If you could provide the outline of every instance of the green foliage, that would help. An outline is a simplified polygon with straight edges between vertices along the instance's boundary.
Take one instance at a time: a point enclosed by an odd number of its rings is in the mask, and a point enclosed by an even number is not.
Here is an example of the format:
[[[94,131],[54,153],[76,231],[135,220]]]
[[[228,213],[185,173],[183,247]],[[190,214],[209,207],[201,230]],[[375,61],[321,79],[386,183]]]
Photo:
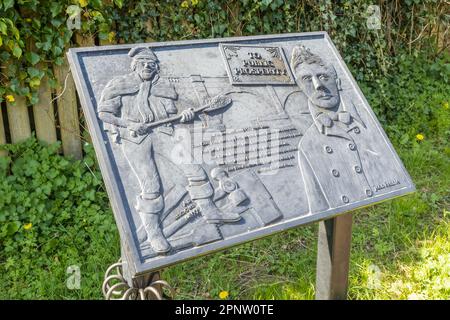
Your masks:
[[[2,287],[5,283],[28,286],[27,292],[25,288],[9,293],[8,298],[24,297],[35,298],[46,294],[46,287],[52,281],[57,283],[60,290],[58,295],[65,296],[64,282],[67,277],[64,270],[71,265],[79,265],[85,277],[93,275],[97,281],[95,285],[100,286],[101,276],[92,264],[99,257],[106,253],[118,255],[116,250],[118,241],[114,221],[99,171],[95,167],[94,153],[90,144],[85,147],[87,154],[83,161],[73,161],[57,155],[59,144],[44,146],[32,138],[21,144],[5,146],[10,155],[0,159],[0,259],[2,274],[7,273],[8,277],[2,280]],[[44,280],[52,272],[51,281]]]
[[[74,30],[69,29],[67,25],[68,18],[80,12],[81,29],[78,31],[82,34],[95,34],[98,30],[109,29],[108,21],[103,17],[100,11],[103,6],[101,1],[88,0],[72,1],[63,0],[55,1],[42,1],[38,0],[26,1],[2,0],[0,4],[0,55],[3,69],[0,75],[0,102],[6,95],[19,96],[25,96],[33,105],[39,101],[37,92],[41,80],[45,75],[54,81],[51,65],[62,65],[66,49],[73,44],[71,41]]]
[[[37,101],[35,93],[44,75],[51,76],[49,64],[61,64],[65,48],[72,44],[73,32],[66,27],[66,18],[81,13],[82,24],[77,33],[96,35],[100,38],[128,42],[158,41],[272,33],[324,30],[329,32],[397,150],[418,189],[418,193],[373,207],[358,210],[355,219],[350,277],[350,298],[358,299],[450,298],[449,241],[450,220],[448,186],[450,179],[450,82],[449,55],[436,30],[449,23],[442,2],[432,0],[390,1],[382,3],[382,30],[367,29],[367,7],[372,1],[304,1],[254,0],[230,1],[209,0],[171,1],[96,1],[92,0],[66,1],[28,1],[0,0],[0,57],[3,65],[0,74],[0,99],[9,94],[26,96],[33,102]],[[104,270],[120,256],[119,241],[113,217],[91,145],[85,145],[85,158],[79,162],[58,155],[59,145],[44,146],[33,138],[19,144],[6,146],[9,156],[0,158],[0,298],[53,298],[57,299],[102,298],[100,290]],[[221,290],[230,291],[230,298],[309,299],[314,297],[316,234],[316,224],[171,267],[162,276],[178,289],[179,298],[216,298]],[[65,286],[67,267],[79,265],[81,273],[81,290],[70,290]]]
[[[409,145],[414,141],[414,137],[419,133],[429,136],[433,136],[442,141],[450,141],[450,119],[449,115],[450,87],[450,55],[446,54],[431,61],[422,55],[409,55],[403,54],[396,62],[396,66],[391,69],[392,73],[371,81],[361,81],[360,85],[365,95],[369,98],[369,102],[390,137],[399,141],[403,145]]]
[[[402,159],[416,184],[417,192],[410,196],[401,198],[382,205],[361,210],[355,216],[356,220],[353,235],[352,261],[350,288],[350,297],[361,299],[450,299],[450,241],[450,221],[448,185],[450,178],[450,156],[444,149],[449,147],[443,141],[433,140],[399,148]],[[374,266],[378,269],[374,274]]]
[[[372,80],[391,73],[391,67],[395,66],[395,57],[405,50],[410,53],[428,48],[427,55],[435,56],[449,44],[443,33],[450,20],[444,2],[432,0],[410,1],[403,2],[399,0],[380,3],[382,28],[373,30],[366,26],[370,13],[367,8],[374,3],[370,0],[345,1],[249,0],[234,1],[214,0],[159,1],[135,0],[130,1],[70,0],[45,1],[41,0],[22,1],[0,0],[0,56],[4,69],[0,74],[0,102],[8,95],[26,96],[33,104],[38,101],[37,90],[44,75],[53,80],[51,64],[63,64],[64,53],[67,48],[75,45],[74,34],[85,35],[103,40],[116,41],[121,43],[159,41],[292,32],[300,32],[324,30],[330,34],[348,64],[352,66],[356,80]],[[69,29],[66,20],[80,16],[80,29]]]

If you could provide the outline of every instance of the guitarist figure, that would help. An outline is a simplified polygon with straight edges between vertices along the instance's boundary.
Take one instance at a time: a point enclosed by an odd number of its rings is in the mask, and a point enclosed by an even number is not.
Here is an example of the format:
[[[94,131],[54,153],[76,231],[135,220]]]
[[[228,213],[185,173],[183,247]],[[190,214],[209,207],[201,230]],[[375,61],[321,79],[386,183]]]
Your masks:
[[[135,47],[130,50],[128,54],[132,59],[131,67],[132,72],[128,74],[114,78],[107,84],[102,93],[97,112],[99,117],[104,123],[104,130],[109,132],[113,141],[121,146],[122,151],[130,166],[140,187],[141,193],[137,195],[135,207],[139,214],[147,234],[148,239],[154,251],[161,254],[170,251],[171,247],[162,232],[160,224],[160,215],[164,210],[164,195],[162,194],[160,176],[154,158],[154,139],[159,139],[163,150],[156,150],[169,159],[173,153],[176,142],[173,136],[174,130],[173,125],[169,122],[150,129],[150,123],[164,120],[176,115],[178,111],[175,105],[178,96],[173,86],[160,78],[158,59],[149,47]],[[239,221],[241,217],[237,214],[221,212],[216,206],[213,201],[214,190],[204,170],[200,164],[196,164],[191,158],[178,165],[190,183],[186,187],[191,199],[197,206],[208,223],[223,223]],[[191,107],[180,113],[182,123],[192,121],[196,115]]]

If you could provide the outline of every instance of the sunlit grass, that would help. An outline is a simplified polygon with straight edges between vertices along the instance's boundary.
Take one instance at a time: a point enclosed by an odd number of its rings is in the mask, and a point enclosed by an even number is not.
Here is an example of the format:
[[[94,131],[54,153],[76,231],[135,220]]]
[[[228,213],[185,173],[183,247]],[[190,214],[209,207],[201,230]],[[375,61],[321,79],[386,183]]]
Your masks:
[[[354,213],[354,218],[349,287],[349,299],[449,299],[450,267],[449,187],[449,158],[442,149],[431,141],[416,144],[413,148],[400,149],[400,154],[418,189],[416,193],[375,206],[359,210]],[[231,299],[313,299],[315,281],[317,226],[313,225],[294,230],[208,257],[181,264],[166,271],[163,275],[178,287],[180,298],[217,298],[221,289],[229,291]]]
[[[416,193],[363,209],[354,212],[349,283],[349,299],[450,299],[450,223],[449,202],[450,160],[446,145],[441,141],[427,139],[410,147],[396,147],[417,188]],[[220,291],[228,291],[228,299],[314,299],[314,295],[317,243],[317,223],[249,243],[221,252],[180,264],[162,271],[162,277],[177,289],[177,299],[219,299]],[[85,230],[89,236],[87,249],[80,251],[73,243],[82,227],[75,225],[62,229],[58,240],[64,247],[57,254],[39,257],[40,261],[39,267],[35,267],[32,255],[28,254],[11,256],[0,262],[0,299],[102,299],[101,288],[104,273],[108,266],[117,261],[120,254],[118,233],[112,233],[103,238],[97,236],[97,227],[94,223]],[[80,266],[81,284],[80,289],[70,291],[65,284],[68,278],[67,268],[72,265]],[[112,219],[111,215],[103,215],[104,219]]]

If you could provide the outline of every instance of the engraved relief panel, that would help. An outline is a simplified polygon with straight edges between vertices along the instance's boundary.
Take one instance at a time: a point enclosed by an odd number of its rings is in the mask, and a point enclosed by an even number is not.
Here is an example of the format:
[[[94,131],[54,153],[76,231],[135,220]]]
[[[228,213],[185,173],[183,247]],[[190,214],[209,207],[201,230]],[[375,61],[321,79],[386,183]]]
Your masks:
[[[267,37],[260,40],[233,40],[166,46],[136,45],[126,49],[79,51],[72,54],[71,63],[78,77],[77,89],[89,98],[82,100],[102,167],[107,183],[116,186],[120,195],[110,191],[111,203],[123,196],[123,210],[114,210],[119,227],[130,231],[125,240],[140,256],[134,263],[142,270],[151,270],[295,226],[316,220],[414,190],[411,181],[373,114],[337,53],[322,33],[316,37],[306,36]]]

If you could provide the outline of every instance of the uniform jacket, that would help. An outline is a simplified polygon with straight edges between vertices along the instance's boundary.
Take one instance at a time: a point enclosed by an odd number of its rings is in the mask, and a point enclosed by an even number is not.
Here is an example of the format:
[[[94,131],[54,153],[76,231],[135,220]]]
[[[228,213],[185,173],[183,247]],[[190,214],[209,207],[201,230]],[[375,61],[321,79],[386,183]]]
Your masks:
[[[310,108],[314,122],[306,131],[299,143],[299,162],[305,186],[311,213],[338,207],[375,196],[379,186],[387,181],[398,181],[389,188],[400,188],[400,182],[405,178],[396,176],[400,170],[391,164],[397,163],[391,153],[387,154],[386,144],[377,140],[380,136],[371,130],[377,130],[374,126],[369,129],[359,116],[355,108],[351,112],[342,110],[331,116],[337,120],[331,120],[332,125],[328,128],[321,117],[328,117],[327,114],[323,114],[313,111],[310,104]],[[343,123],[340,118],[345,119]]]
[[[173,86],[161,79],[155,79],[145,94],[148,100],[148,104],[144,104],[140,103],[139,97],[143,82],[137,73],[131,73],[126,75],[114,78],[107,84],[102,93],[97,112],[108,112],[119,118],[124,120],[129,123],[133,122],[137,123],[152,122],[168,118],[172,114],[178,113],[174,102],[177,98],[177,94]],[[108,123],[104,123],[104,129],[112,134],[116,138],[124,139],[139,144],[149,135],[133,135],[129,129],[116,126]],[[169,124],[158,127],[160,131],[171,134],[173,130],[172,126]]]

